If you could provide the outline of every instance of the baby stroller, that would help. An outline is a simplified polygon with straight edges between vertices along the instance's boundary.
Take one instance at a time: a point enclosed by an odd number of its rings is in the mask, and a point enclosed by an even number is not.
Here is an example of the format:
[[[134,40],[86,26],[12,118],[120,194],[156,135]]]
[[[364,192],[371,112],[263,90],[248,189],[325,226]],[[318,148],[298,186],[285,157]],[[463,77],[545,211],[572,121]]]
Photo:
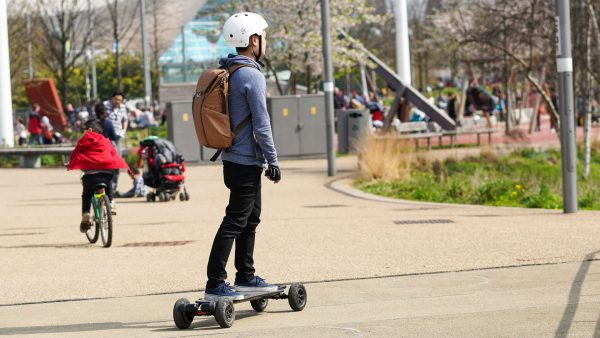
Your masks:
[[[139,152],[138,166],[139,168],[142,160],[144,162],[143,177],[145,184],[155,190],[146,194],[146,200],[149,202],[155,202],[157,198],[162,202],[175,199],[179,195],[180,201],[189,201],[189,195],[184,185],[185,177],[183,174],[185,171],[185,163],[183,157],[178,152],[175,147],[170,141],[153,136],[145,139],[141,142]]]

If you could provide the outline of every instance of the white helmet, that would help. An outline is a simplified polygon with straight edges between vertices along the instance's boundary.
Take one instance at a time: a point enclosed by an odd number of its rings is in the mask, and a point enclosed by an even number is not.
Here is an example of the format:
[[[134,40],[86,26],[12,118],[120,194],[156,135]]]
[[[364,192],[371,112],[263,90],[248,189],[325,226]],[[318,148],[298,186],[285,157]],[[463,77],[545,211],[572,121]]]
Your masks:
[[[262,16],[255,13],[247,12],[243,12],[232,15],[225,23],[223,27],[223,34],[225,40],[230,47],[239,48],[246,48],[249,44],[249,39],[251,36],[256,34],[260,36],[264,30],[269,26]]]

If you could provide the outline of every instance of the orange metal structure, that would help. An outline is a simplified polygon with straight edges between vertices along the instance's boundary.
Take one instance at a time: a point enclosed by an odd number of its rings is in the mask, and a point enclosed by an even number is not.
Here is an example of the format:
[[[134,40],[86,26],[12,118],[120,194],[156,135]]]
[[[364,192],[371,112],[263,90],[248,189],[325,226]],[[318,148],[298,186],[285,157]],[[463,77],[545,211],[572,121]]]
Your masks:
[[[42,116],[48,116],[50,122],[54,128],[60,131],[64,130],[67,126],[67,122],[53,79],[35,79],[33,80],[24,81],[27,96],[30,104],[36,103],[40,105]]]

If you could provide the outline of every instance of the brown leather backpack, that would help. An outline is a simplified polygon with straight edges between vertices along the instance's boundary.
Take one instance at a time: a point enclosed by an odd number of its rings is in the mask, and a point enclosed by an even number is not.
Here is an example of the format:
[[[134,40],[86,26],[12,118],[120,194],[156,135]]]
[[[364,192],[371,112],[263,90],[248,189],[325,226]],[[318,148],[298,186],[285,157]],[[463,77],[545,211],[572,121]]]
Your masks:
[[[192,110],[195,129],[199,143],[206,147],[213,148],[218,150],[210,160],[214,162],[218,157],[222,150],[226,150],[230,148],[236,134],[246,125],[251,121],[251,115],[247,116],[235,129],[231,129],[228,106],[228,82],[229,78],[234,72],[243,67],[252,67],[251,65],[237,64],[227,69],[222,68],[216,69],[209,69],[203,72],[198,80],[195,93],[193,97]]]

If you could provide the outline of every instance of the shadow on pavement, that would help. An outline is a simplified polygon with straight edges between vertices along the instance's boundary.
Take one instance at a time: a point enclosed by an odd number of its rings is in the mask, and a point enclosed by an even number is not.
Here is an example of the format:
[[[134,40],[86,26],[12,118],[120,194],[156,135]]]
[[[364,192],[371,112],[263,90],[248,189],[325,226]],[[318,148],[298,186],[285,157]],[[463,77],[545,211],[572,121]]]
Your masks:
[[[120,329],[130,329],[145,328],[150,329],[156,327],[147,325],[145,324],[167,323],[164,321],[155,321],[153,322],[134,322],[128,323],[116,322],[94,323],[62,325],[31,326],[21,327],[10,327],[0,328],[0,335],[30,335],[53,333],[87,332]]]
[[[221,330],[221,328],[216,321],[213,316],[203,316],[199,317],[195,317],[192,324],[188,330],[211,330],[216,329]],[[234,325],[235,326],[238,321],[245,318],[256,316],[269,315],[280,314],[284,313],[293,312],[293,310],[276,311],[270,312],[268,310],[262,313],[258,313],[253,310],[236,310],[236,315]],[[160,328],[152,330],[154,332],[174,332],[181,331],[180,329],[176,328],[174,322],[172,325],[166,328]]]
[[[221,328],[214,318],[213,316],[197,316],[192,323],[188,330],[202,330],[221,329]],[[260,315],[256,312],[252,310],[244,310],[242,311],[235,311],[235,321],[245,318]],[[154,332],[176,332],[181,330],[177,328],[173,322],[171,322],[172,324],[168,327],[151,330]]]
[[[588,254],[582,262],[572,283],[568,298],[567,306],[561,319],[560,324],[555,333],[555,338],[560,338],[567,337],[579,304],[583,284],[596,254],[600,252],[600,250]],[[600,318],[596,324],[594,337],[599,337],[598,331],[600,328]]]

